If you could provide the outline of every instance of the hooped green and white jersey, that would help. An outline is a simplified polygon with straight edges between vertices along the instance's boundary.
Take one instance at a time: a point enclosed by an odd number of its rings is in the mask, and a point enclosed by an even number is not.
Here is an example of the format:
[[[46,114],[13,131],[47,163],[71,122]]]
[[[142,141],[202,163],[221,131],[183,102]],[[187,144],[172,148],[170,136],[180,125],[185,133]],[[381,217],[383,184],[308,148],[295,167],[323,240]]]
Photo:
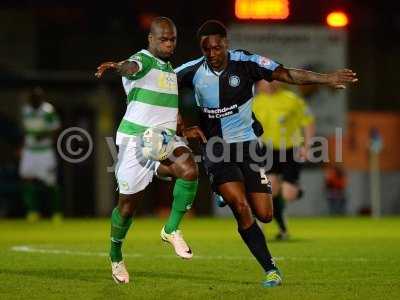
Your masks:
[[[53,141],[51,137],[44,137],[41,135],[53,132],[60,127],[60,123],[59,118],[55,111],[54,107],[50,103],[44,102],[36,109],[29,104],[25,104],[22,108],[22,120],[24,129],[25,137],[24,147],[29,150],[36,151],[43,151],[51,149],[53,145]]]
[[[177,124],[178,104],[178,93],[177,78],[171,65],[169,62],[165,62],[154,56],[148,50],[141,50],[127,60],[136,62],[139,66],[139,71],[133,75],[122,77],[123,84],[127,97],[127,110],[119,126],[117,133],[117,144],[121,144],[125,137],[138,136],[150,127],[162,127],[170,129],[175,132]]]

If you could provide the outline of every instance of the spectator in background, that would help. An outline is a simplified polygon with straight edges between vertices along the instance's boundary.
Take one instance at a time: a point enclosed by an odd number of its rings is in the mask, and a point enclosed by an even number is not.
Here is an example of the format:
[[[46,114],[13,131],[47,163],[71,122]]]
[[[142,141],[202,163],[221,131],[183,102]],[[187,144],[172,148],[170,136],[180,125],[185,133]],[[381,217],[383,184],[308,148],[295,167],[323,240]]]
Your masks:
[[[20,164],[20,176],[23,181],[23,198],[27,211],[27,220],[31,222],[37,221],[40,217],[39,193],[38,182],[42,184],[47,188],[51,195],[53,219],[55,221],[60,221],[62,216],[59,190],[56,178],[56,156],[53,147],[55,134],[60,127],[60,120],[53,106],[49,103],[44,101],[44,91],[39,87],[35,87],[30,93],[26,102],[22,108],[22,121],[25,135]]]
[[[329,209],[331,215],[344,215],[346,212],[346,197],[345,193],[347,182],[346,174],[343,168],[338,165],[327,168],[325,175],[325,186],[326,190]]]
[[[279,227],[279,232],[276,239],[288,239],[288,231],[284,213],[285,206],[287,201],[291,202],[301,197],[302,191],[299,185],[299,179],[301,166],[300,161],[307,159],[312,138],[315,132],[314,117],[303,99],[287,89],[283,88],[282,83],[275,81],[269,83],[260,80],[257,84],[257,95],[254,99],[253,107],[253,111],[263,128],[262,140],[267,147],[268,152],[272,149],[272,155],[267,155],[267,172],[271,174],[272,189],[274,213],[274,217]],[[272,166],[268,171],[268,160],[272,158]]]

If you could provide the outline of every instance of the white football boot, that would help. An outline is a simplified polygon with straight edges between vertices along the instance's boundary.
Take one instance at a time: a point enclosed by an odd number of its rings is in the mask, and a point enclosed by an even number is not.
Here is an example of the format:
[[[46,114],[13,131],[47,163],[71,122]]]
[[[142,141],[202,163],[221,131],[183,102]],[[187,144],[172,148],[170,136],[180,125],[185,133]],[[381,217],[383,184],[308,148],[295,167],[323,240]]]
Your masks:
[[[115,282],[119,284],[125,284],[129,283],[129,274],[127,270],[123,261],[119,261],[121,262],[111,262],[112,272],[112,276]]]
[[[165,232],[164,227],[163,227],[161,231],[161,238],[164,242],[168,242],[169,243],[173,246],[175,251],[178,256],[184,259],[190,259],[194,256],[193,255],[192,251],[183,238],[183,237],[180,230],[177,230],[169,234]]]

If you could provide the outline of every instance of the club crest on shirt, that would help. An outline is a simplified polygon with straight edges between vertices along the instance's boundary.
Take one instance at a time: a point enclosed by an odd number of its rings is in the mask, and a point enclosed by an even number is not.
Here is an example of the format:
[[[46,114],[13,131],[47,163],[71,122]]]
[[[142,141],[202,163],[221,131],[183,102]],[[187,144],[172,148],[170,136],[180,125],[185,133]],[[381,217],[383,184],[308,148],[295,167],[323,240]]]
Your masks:
[[[119,183],[119,187],[120,191],[125,191],[129,190],[129,186],[128,182],[124,181],[120,181]]]
[[[240,78],[238,76],[234,75],[233,75],[229,77],[229,85],[232,87],[236,87],[240,85]]]
[[[262,55],[259,59],[259,65],[263,67],[269,67],[271,64],[271,60],[265,57],[262,57]]]
[[[168,90],[173,91],[177,89],[176,75],[172,73],[166,73],[168,74],[163,73],[162,72],[158,78],[158,86],[163,89],[167,89]]]

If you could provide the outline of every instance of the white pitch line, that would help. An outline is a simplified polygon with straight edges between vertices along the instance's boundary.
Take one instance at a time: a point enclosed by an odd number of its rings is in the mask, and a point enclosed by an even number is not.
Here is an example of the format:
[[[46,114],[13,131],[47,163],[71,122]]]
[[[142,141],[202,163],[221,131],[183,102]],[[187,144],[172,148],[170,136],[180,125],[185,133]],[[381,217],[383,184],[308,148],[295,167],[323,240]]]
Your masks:
[[[40,248],[32,246],[26,245],[12,246],[9,250],[16,252],[38,253],[47,254],[63,255],[84,256],[95,256],[106,257],[110,254],[106,252],[93,252],[79,251],[63,249],[56,249]],[[366,262],[371,261],[371,259],[363,258],[362,257],[356,258],[343,258],[331,257],[332,258],[324,257],[320,257],[316,258],[310,257],[274,257],[274,260],[306,261],[323,262]],[[217,256],[208,256],[196,255],[192,258],[196,259],[209,260],[253,260],[254,258],[250,256],[225,256],[221,255]],[[156,258],[163,259],[176,259],[176,256],[172,255],[145,255],[141,253],[136,253],[132,254],[124,254],[125,257],[142,258],[147,258],[152,259]]]
[[[94,256],[107,257],[110,253],[102,252],[92,252],[78,251],[62,249],[57,249],[39,248],[26,245],[19,246],[14,246],[10,248],[11,251],[18,252],[40,253],[47,254],[58,254],[67,255],[88,256]],[[197,259],[218,260],[242,260],[253,259],[250,257],[242,257],[236,256],[238,257],[228,256],[203,256],[197,255],[193,258]],[[141,253],[129,254],[124,254],[125,257],[135,257],[133,258],[139,257],[144,258],[148,257],[150,259],[159,258],[166,259],[177,258],[173,255],[155,255],[151,256],[149,255],[145,255]]]
[[[42,249],[24,245],[25,246],[17,246],[11,247],[11,251],[18,252],[40,253],[47,254],[59,254],[68,255],[87,256],[108,256],[108,253],[102,252],[91,252],[77,251],[62,249]],[[139,254],[133,254],[135,255],[130,255],[128,256],[135,257],[140,257],[143,255]]]

